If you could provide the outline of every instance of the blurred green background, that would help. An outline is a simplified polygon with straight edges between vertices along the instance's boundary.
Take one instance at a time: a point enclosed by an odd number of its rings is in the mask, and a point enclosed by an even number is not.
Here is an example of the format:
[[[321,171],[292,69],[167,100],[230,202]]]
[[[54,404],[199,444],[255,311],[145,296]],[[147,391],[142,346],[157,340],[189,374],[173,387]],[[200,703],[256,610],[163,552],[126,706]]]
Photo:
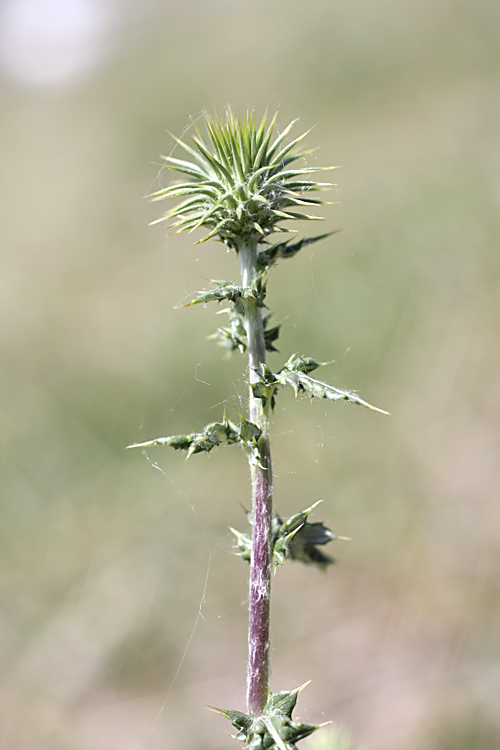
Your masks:
[[[246,400],[244,358],[226,355],[206,338],[217,327],[216,307],[173,310],[210,278],[237,279],[237,264],[218,242],[193,247],[191,236],[169,237],[162,225],[147,228],[159,211],[142,197],[158,185],[158,155],[174,150],[174,140],[204,108],[279,109],[278,127],[300,116],[296,132],[315,126],[306,144],[323,147],[311,159],[344,166],[321,228],[344,231],[284,262],[270,276],[268,304],[284,327],[271,368],[294,352],[334,361],[324,378],[392,412],[389,418],[345,404],[309,403],[282,392],[273,424],[277,509],[286,516],[324,498],[314,517],[352,540],[332,550],[340,563],[325,574],[289,563],[274,579],[272,689],[290,689],[312,678],[296,714],[313,724],[332,719],[367,750],[494,750],[500,746],[500,568],[499,448],[500,6],[496,0],[252,0],[4,0],[0,7],[1,147],[1,483],[0,746],[6,750],[214,750],[234,746],[223,719],[203,709],[205,704],[244,710],[246,642],[246,568],[231,552],[229,525],[244,530],[249,493],[246,459],[234,448],[190,459],[162,448],[126,453],[127,443],[200,428]]]

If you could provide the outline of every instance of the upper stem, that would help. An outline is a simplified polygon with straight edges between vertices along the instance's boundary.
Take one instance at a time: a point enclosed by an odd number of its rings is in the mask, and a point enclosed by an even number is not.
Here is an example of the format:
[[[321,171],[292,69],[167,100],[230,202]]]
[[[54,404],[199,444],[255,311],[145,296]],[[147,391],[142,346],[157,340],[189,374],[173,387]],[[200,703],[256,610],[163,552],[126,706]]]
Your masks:
[[[250,421],[257,425],[262,432],[258,442],[258,463],[251,461],[253,526],[249,592],[249,623],[248,644],[249,650],[247,680],[247,701],[249,715],[261,716],[269,694],[270,608],[270,592],[272,567],[271,530],[272,508],[272,469],[269,433],[269,401],[264,408],[261,400],[255,397],[250,386],[249,397]],[[256,299],[245,300],[245,326],[248,338],[249,378],[251,384],[259,379],[256,370],[260,364],[265,364],[265,342],[262,315]],[[258,276],[257,259],[257,242],[249,241],[238,248],[243,287],[253,288]]]

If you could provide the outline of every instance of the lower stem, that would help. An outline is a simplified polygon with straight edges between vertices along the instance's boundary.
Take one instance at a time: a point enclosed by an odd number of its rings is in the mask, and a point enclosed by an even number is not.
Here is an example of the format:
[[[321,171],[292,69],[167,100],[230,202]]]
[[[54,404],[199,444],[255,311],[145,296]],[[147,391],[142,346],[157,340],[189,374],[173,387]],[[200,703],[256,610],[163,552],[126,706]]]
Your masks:
[[[258,442],[259,454],[258,464],[251,462],[253,528],[249,591],[249,612],[247,690],[248,713],[253,716],[261,716],[268,697],[269,689],[270,615],[270,597],[272,566],[271,531],[272,509],[272,468],[269,429],[269,403],[264,407],[260,399],[256,399],[250,386],[249,399],[250,421],[257,425],[262,432]],[[256,370],[260,364],[265,364],[265,339],[261,310],[254,299],[247,299],[246,303],[245,324],[248,339],[249,373],[250,384],[259,380]],[[256,242],[248,242],[239,248],[243,287],[253,287],[257,277],[257,251]]]

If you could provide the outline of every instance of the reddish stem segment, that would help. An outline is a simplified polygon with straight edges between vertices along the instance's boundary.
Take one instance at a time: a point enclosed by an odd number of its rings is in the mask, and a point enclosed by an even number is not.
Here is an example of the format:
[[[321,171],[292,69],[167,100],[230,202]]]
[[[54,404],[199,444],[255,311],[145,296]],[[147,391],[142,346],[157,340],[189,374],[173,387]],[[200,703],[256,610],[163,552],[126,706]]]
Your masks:
[[[272,504],[272,468],[268,421],[269,405],[263,406],[261,400],[255,398],[250,387],[249,402],[250,421],[260,427],[261,435],[258,444],[260,461],[251,463],[253,527],[249,593],[249,631],[248,640],[249,652],[247,678],[247,700],[249,715],[260,716],[268,699],[269,686],[270,618],[270,596],[272,565],[271,534]],[[261,311],[255,300],[249,298],[246,302],[245,326],[248,338],[249,370],[250,383],[259,380],[256,370],[260,364],[265,364],[265,339]],[[247,243],[239,249],[243,286],[253,288],[257,277],[257,254],[256,243]]]
[[[247,679],[247,699],[249,715],[261,715],[267,701],[269,688],[270,610],[271,558],[270,540],[270,531],[272,504],[272,481],[271,458],[268,439],[261,440],[260,455],[263,468],[257,467],[253,473],[253,538],[250,577],[249,601],[249,653]]]

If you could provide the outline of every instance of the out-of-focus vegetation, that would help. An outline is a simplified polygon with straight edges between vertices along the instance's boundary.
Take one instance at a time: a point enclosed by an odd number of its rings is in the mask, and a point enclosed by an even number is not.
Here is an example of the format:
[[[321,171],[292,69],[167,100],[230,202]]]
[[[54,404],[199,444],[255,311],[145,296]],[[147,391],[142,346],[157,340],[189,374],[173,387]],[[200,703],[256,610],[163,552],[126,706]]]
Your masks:
[[[316,125],[307,143],[323,145],[319,160],[343,165],[323,230],[344,229],[270,276],[268,302],[282,316],[282,349],[335,361],[326,377],[392,412],[390,419],[342,404],[292,403],[293,395],[281,393],[274,423],[276,509],[286,516],[323,497],[322,517],[334,531],[354,539],[335,548],[340,563],[325,575],[289,564],[274,579],[273,689],[290,689],[313,678],[301,699],[302,719],[315,723],[331,718],[367,750],[493,750],[500,745],[500,597],[499,421],[500,7],[494,0],[271,1],[189,0],[185,3],[123,0],[109,5],[106,51],[84,74],[47,83],[8,65],[8,14],[0,14],[2,52],[1,291],[1,504],[0,745],[7,750],[152,750],[232,747],[223,722],[202,705],[244,708],[246,637],[245,565],[231,554],[229,525],[241,527],[247,467],[238,450],[189,459],[157,447],[144,456],[123,450],[131,442],[195,429],[231,410],[246,393],[243,362],[205,339],[219,324],[212,309],[173,310],[211,278],[237,278],[235,260],[216,242],[193,247],[191,237],[168,237],[161,226],[148,229],[158,210],[141,198],[157,185],[157,156],[176,146],[165,128],[177,134],[203,108],[280,109],[282,126],[299,115],[303,129]]]

